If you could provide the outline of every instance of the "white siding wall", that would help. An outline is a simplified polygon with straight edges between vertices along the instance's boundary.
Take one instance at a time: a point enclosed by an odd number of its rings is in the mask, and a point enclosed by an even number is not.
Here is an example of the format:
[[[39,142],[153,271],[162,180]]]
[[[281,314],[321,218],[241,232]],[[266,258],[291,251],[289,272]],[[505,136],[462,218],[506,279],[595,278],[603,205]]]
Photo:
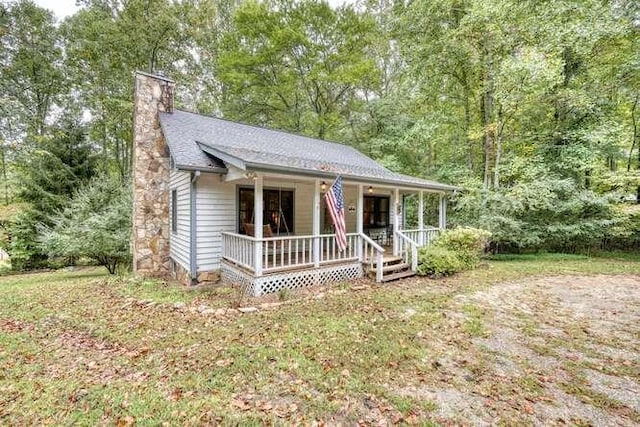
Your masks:
[[[313,195],[314,187],[313,183],[296,183],[294,196],[295,200],[294,210],[295,234],[300,235],[311,235],[313,231]]]
[[[221,246],[221,232],[236,232],[236,224],[237,220],[236,203],[237,192],[235,183],[226,183],[222,182],[219,175],[213,174],[202,174],[197,183],[197,219],[197,271],[211,271],[220,268]]]
[[[345,206],[345,220],[347,233],[357,232],[357,200],[358,195],[357,186],[344,185],[343,189],[343,193]],[[356,208],[356,211],[350,213],[348,207],[351,205]]]
[[[190,173],[185,171],[171,170],[170,175],[170,190],[177,190],[177,232],[173,232],[172,227],[172,210],[170,206],[170,222],[169,226],[170,240],[170,257],[189,271],[190,265]]]
[[[221,232],[238,232],[238,214],[237,210],[238,186],[253,187],[253,180],[238,180],[227,183],[222,180],[219,175],[211,174],[202,174],[197,183],[197,259],[198,271],[210,271],[220,268],[221,246]],[[295,195],[294,218],[294,234],[299,235],[312,235],[313,219],[313,182],[290,182],[265,178],[263,187],[271,189],[293,190]],[[357,187],[353,185],[345,185],[344,190],[347,232],[356,232],[356,212],[348,213],[349,205],[357,206]],[[374,195],[391,195],[391,190],[376,190]],[[325,202],[321,199],[321,219],[325,217]],[[188,236],[187,234],[186,247],[188,257]],[[187,232],[188,230],[188,209],[187,212]],[[391,212],[390,222],[394,219]],[[188,191],[187,193],[187,210],[188,208]],[[186,182],[188,186],[188,173]]]

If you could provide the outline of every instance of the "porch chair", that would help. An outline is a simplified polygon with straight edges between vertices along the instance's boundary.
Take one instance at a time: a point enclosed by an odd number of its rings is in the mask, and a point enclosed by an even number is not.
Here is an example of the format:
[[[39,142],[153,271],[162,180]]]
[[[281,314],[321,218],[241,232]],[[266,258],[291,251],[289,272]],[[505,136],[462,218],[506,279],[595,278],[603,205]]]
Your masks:
[[[384,245],[383,239],[383,235],[375,229],[373,229],[367,228],[369,229],[364,229],[364,233],[372,240],[378,244],[380,244]]]
[[[394,226],[391,224],[390,224],[386,227],[385,234],[385,245],[387,245],[391,244],[392,241],[393,243],[394,230]]]
[[[251,223],[244,223],[243,225],[246,235],[253,237],[255,237],[255,225]],[[268,224],[263,226],[263,238],[269,238],[274,237],[271,227]]]
[[[279,241],[272,242],[265,242],[263,243],[266,253],[273,253],[274,249],[276,252],[280,251],[283,246],[283,241]],[[244,227],[245,231],[248,236],[255,237],[255,225],[251,223],[244,223]],[[263,238],[270,238],[275,237],[269,224],[263,225]]]

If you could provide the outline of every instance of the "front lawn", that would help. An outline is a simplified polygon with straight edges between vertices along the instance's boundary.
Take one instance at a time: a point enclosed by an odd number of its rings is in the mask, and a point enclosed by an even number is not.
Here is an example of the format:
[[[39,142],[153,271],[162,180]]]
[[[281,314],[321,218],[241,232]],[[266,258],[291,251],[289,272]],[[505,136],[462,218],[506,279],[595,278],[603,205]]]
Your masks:
[[[640,367],[640,260],[632,257],[593,258],[549,255],[501,258],[489,262],[474,271],[443,280],[419,278],[378,286],[368,280],[243,301],[241,305],[259,309],[245,314],[231,308],[238,298],[230,288],[189,289],[159,282],[109,278],[99,269],[0,277],[0,424],[39,424],[191,424],[283,424],[319,421],[348,424],[443,423],[639,423]]]

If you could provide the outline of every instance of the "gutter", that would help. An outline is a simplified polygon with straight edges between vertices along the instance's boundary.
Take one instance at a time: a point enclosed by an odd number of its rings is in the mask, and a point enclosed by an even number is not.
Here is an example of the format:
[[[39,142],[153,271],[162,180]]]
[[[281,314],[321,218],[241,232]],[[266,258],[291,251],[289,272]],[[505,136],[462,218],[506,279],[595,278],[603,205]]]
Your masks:
[[[444,184],[427,186],[409,182],[393,180],[378,179],[371,177],[365,177],[357,175],[339,174],[345,178],[345,180],[390,187],[395,186],[400,188],[429,190],[441,192],[449,192],[454,193],[462,190],[461,187],[452,186]],[[322,178],[331,179],[335,178],[338,174],[334,172],[324,172],[315,170],[301,169],[297,169],[272,165],[266,167],[261,164],[247,163],[245,168],[258,172],[276,172],[290,175],[293,174],[316,178]],[[204,167],[189,165],[177,165],[175,167],[180,170],[191,172],[197,172],[214,173],[223,175],[228,173],[228,168],[210,167]]]
[[[229,171],[227,168],[213,167],[203,167],[199,166],[189,165],[176,164],[175,167],[176,169],[189,172],[205,172],[212,173],[225,174]]]
[[[191,171],[190,188],[190,271],[191,285],[193,286],[197,284],[197,186],[197,182],[200,176],[200,171]]]
[[[379,178],[367,177],[345,174],[338,174],[334,172],[324,172],[315,170],[299,169],[284,167],[273,165],[269,165],[269,167],[264,167],[264,165],[252,163],[246,163],[247,168],[257,172],[271,172],[275,171],[290,174],[294,173],[305,176],[330,179],[340,175],[346,180],[350,180],[364,183],[368,183],[387,186],[391,184],[401,187],[410,188],[418,188],[430,190],[434,190],[448,192],[454,192],[462,190],[462,188],[443,184],[430,185],[430,186],[395,180],[387,180]]]

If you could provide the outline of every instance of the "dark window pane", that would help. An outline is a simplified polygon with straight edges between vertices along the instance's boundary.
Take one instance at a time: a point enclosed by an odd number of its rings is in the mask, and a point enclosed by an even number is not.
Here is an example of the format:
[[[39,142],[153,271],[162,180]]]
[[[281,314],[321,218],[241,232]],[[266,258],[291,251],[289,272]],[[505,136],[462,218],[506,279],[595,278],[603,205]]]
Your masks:
[[[264,206],[263,217],[263,223],[270,226],[274,234],[283,233],[293,233],[294,215],[294,192],[290,190],[283,190],[265,189],[263,192],[263,202]],[[245,235],[244,224],[253,224],[255,217],[253,210],[254,204],[254,190],[251,188],[240,188],[239,193],[239,232]]]
[[[172,214],[171,221],[171,227],[173,233],[177,232],[177,191],[175,188],[171,193],[171,210]]]
[[[389,220],[389,196],[364,196],[364,207],[363,228],[382,228],[388,226]]]

